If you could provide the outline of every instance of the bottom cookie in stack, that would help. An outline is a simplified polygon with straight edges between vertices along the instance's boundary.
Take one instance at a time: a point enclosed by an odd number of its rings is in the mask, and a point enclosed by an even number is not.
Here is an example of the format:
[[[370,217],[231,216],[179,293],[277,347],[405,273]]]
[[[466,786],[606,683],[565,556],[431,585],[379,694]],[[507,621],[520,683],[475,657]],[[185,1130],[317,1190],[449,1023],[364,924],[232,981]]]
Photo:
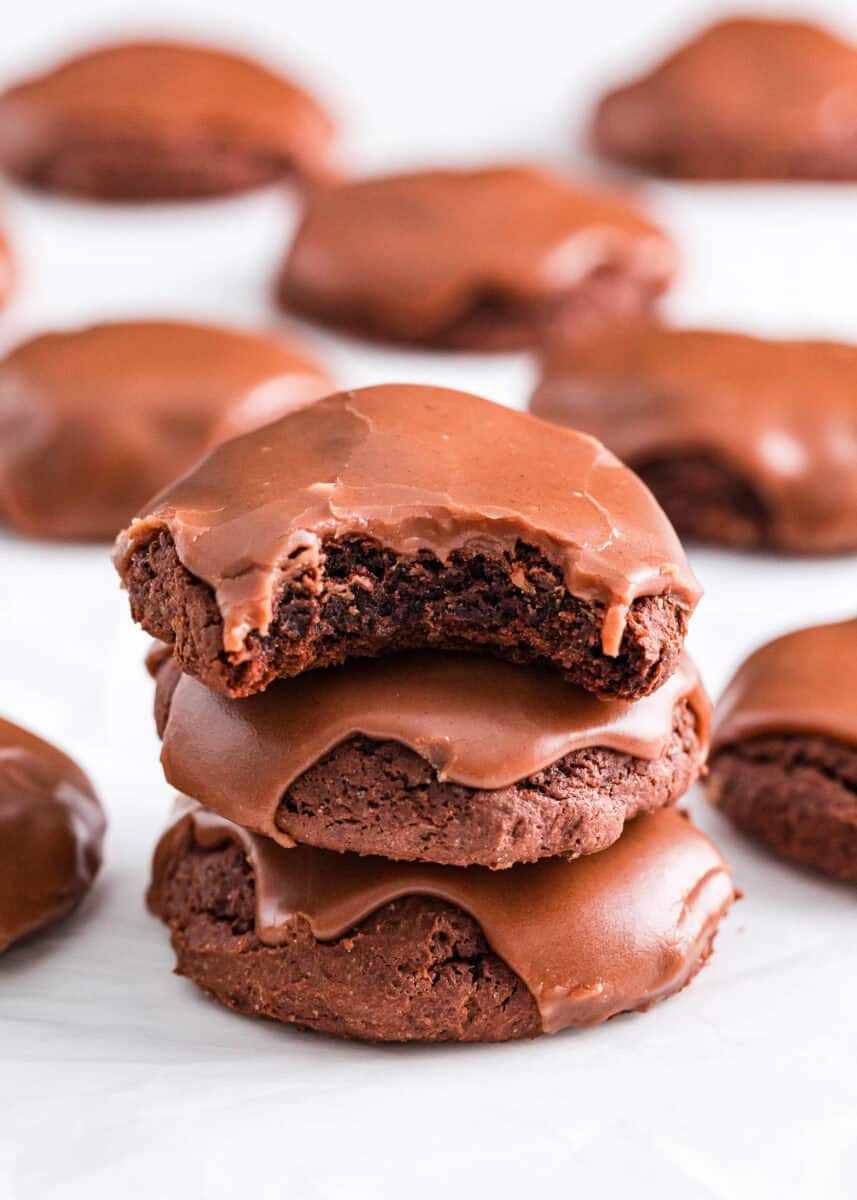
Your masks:
[[[623,1011],[644,1009],[682,989],[706,962],[720,921],[735,897],[728,869],[714,845],[681,814],[670,808],[636,818],[609,849],[571,861],[557,857],[500,871],[406,862],[300,846],[290,850],[189,801],[183,801],[156,851],[148,900],[151,910],[170,926],[179,971],[231,1008],[335,1035],[377,1041],[503,1041],[595,1024]]]

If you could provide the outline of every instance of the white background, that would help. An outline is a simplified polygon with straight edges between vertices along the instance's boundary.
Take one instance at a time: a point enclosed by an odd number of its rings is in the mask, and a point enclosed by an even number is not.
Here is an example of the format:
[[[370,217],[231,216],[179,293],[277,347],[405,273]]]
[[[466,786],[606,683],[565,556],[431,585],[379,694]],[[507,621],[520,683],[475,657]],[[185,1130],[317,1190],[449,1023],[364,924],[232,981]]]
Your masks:
[[[712,963],[688,992],[643,1016],[620,1018],[599,1029],[509,1047],[379,1048],[337,1043],[231,1015],[173,976],[166,933],[141,907],[149,857],[169,804],[151,720],[151,686],[140,665],[146,639],[132,626],[104,549],[54,548],[0,536],[0,710],[72,751],[93,775],[110,817],[105,868],[93,895],[70,921],[0,959],[0,1200],[58,1197],[323,1198],[558,1195],[706,1200],[854,1196],[857,1185],[857,954],[854,891],[781,864],[739,837],[696,795],[692,811],[723,847],[747,896],[725,924]],[[587,165],[575,140],[597,88],[650,57],[719,6],[699,0],[503,1],[302,0],[175,0],[174,4],[92,0],[34,0],[4,10],[0,71],[5,80],[97,35],[164,30],[195,33],[253,50],[316,84],[342,119],[349,163],[356,169],[505,156]],[[1,204],[18,253],[22,281],[15,306],[0,322],[4,342],[45,327],[120,315],[198,316],[249,324],[275,323],[268,288],[294,216],[279,192],[226,202],[153,209],[91,207],[9,193]],[[675,232],[685,265],[668,307],[674,318],[768,331],[857,337],[857,189],[687,187],[654,185],[645,190],[650,208]],[[750,647],[784,629],[857,609],[856,560],[799,561],[698,551],[692,560],[708,592],[694,620],[690,643],[714,695]],[[401,379],[448,383],[520,406],[533,378],[527,359],[386,353],[310,333],[310,339],[346,386]],[[857,11],[835,0],[803,7],[857,34]]]

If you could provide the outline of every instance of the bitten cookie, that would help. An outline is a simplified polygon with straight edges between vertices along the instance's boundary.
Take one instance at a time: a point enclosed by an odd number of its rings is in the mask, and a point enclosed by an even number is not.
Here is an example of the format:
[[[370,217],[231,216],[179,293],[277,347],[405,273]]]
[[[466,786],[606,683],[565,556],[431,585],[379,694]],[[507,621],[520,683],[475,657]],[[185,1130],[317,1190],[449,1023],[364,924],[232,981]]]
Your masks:
[[[364,858],[305,847],[284,849],[194,805],[180,814],[157,848],[148,905],[170,927],[178,970],[230,1008],[339,1036],[378,1041],[501,1041],[595,1024],[623,1011],[644,1009],[683,988],[708,958],[719,922],[735,897],[727,867],[712,843],[680,814],[669,810],[636,819],[610,849],[569,863],[557,858],[498,872]]]
[[[353,661],[333,671],[319,671],[276,683],[263,695],[228,701],[180,671],[172,658],[156,655],[156,717],[163,742],[162,761],[168,782],[215,812],[289,847],[297,842],[333,850],[467,866],[475,863],[497,868],[556,855],[575,857],[604,849],[621,835],[625,821],[679,800],[697,776],[707,753],[709,702],[688,658],[655,694],[637,701],[600,701],[542,668],[524,668],[472,655],[414,652],[372,661]]]
[[[649,312],[672,278],[676,257],[665,235],[619,198],[583,190],[561,178],[529,167],[499,167],[479,170],[438,170],[360,181],[312,196],[280,277],[279,294],[282,305],[304,316],[368,337],[446,348],[502,350],[526,348],[552,332],[582,333],[609,320]]]
[[[857,547],[857,346],[828,342],[766,340],[730,333],[636,326],[618,328],[580,344],[555,344],[543,358],[541,379],[529,407],[537,416],[596,435],[648,484],[682,537],[741,547],[768,547],[790,552],[815,553],[839,552]]]
[[[99,868],[105,824],[103,813],[89,780],[73,761],[53,746],[9,722],[0,720],[0,954],[23,937],[67,915],[88,891]]]
[[[739,828],[764,842],[784,858],[815,867],[840,879],[857,882],[857,695],[854,682],[857,669],[857,619],[845,622],[803,629],[770,642],[751,655],[739,669],[716,707],[709,791],[714,800]]]
[[[142,503],[191,466],[210,444],[261,424],[328,391],[331,384],[320,368],[283,342],[234,330],[170,322],[115,323],[40,336],[19,345],[0,362],[0,520],[31,537],[112,540]]]
[[[740,18],[716,23],[681,47],[647,75],[607,94],[596,109],[591,136],[596,150],[606,157],[668,176],[704,179],[791,179],[852,180],[857,178],[857,47],[812,24],[774,19]]]
[[[124,43],[89,51],[0,94],[0,161],[7,172],[34,186],[98,199],[120,201],[176,199],[227,194],[289,178],[312,181],[327,176],[332,166],[333,125],[317,101],[293,82],[248,59],[213,48],[164,41]]]
[[[549,663],[579,685],[602,696],[638,697],[658,688],[678,664],[687,620],[700,594],[674,532],[647,489],[597,442],[464,393],[431,387],[390,385],[337,394],[215,449],[194,471],[159,495],[118,539],[115,561],[130,597],[132,614],[152,636],[172,645],[183,670],[233,698],[261,691],[277,678],[380,653],[428,647],[488,651],[511,661]]]

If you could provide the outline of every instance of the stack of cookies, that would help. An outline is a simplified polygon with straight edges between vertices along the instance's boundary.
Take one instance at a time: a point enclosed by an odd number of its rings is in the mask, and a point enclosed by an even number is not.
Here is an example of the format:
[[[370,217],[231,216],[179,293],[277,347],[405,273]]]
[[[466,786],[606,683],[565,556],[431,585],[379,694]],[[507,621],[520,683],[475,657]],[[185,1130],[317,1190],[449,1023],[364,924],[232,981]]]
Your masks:
[[[698,590],[675,534],[649,491],[597,441],[461,393],[428,387],[387,386],[334,395],[221,446],[155,500],[119,539],[116,559],[136,620],[165,646],[151,656],[165,773],[184,796],[156,852],[148,903],[170,929],[180,971],[230,1007],[325,1032],[374,1040],[497,1041],[596,1023],[622,1011],[644,1008],[682,988],[706,960],[719,922],[735,896],[727,868],[713,844],[671,808],[698,775],[707,751],[709,706],[682,645]]]

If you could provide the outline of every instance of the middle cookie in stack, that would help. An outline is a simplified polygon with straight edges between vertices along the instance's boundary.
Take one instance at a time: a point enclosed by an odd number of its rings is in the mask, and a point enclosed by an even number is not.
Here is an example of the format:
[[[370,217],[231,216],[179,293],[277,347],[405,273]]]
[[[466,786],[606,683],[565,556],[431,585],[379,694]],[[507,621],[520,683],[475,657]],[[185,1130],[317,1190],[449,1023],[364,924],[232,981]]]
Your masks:
[[[669,807],[700,771],[707,747],[708,703],[680,646],[698,592],[674,533],[650,495],[599,443],[462,394],[429,388],[384,387],[336,396],[217,449],[193,473],[162,494],[120,540],[117,558],[137,618],[176,652],[156,654],[157,712],[167,778],[190,796],[157,851],[149,905],[170,925],[180,970],[231,1007],[342,1035],[384,1040],[498,1040],[591,1023],[657,1001],[684,986],[703,963],[733,892],[726,866],[709,841]]]

